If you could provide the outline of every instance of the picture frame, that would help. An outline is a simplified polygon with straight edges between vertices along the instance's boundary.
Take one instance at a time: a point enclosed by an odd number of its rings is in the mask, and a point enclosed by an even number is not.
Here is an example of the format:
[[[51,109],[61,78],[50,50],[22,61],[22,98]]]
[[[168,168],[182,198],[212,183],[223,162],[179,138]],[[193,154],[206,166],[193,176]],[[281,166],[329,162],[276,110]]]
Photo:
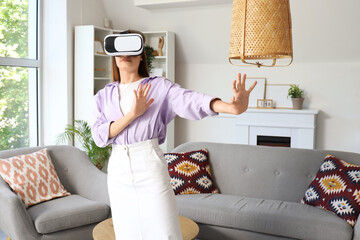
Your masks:
[[[257,108],[261,108],[260,109],[264,108],[264,99],[258,99],[257,102]]]
[[[273,107],[276,109],[292,109],[292,103],[291,98],[288,97],[288,90],[292,84],[267,84],[266,87],[266,91],[265,95],[266,99],[273,99]]]
[[[95,54],[105,54],[103,46],[103,42],[101,40],[97,39],[95,39],[94,44],[94,50]]]
[[[249,101],[248,108],[257,108],[257,100],[260,99],[265,99],[265,95],[266,79],[265,77],[247,77],[246,80],[245,84],[245,88],[247,89],[256,81],[257,81],[257,85],[256,86],[251,93],[249,97]]]
[[[273,100],[271,99],[258,99],[257,102],[257,108],[260,109],[273,109]]]

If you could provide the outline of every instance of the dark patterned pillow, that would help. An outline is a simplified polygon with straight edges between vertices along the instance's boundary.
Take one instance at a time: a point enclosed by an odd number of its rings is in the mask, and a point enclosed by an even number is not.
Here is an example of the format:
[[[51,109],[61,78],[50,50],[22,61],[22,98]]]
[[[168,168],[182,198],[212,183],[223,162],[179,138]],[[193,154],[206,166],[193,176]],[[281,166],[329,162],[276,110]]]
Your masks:
[[[171,184],[176,195],[188,194],[211,193],[219,193],[212,179],[209,161],[209,155],[207,149],[203,149],[184,153],[165,153],[164,156],[167,161],[168,165],[168,169],[171,180]]]
[[[348,222],[352,226],[354,226],[357,220],[360,210],[360,166],[352,164],[336,158],[331,155],[327,155],[317,174],[307,190],[304,198],[300,201],[303,203],[327,210],[334,213]]]

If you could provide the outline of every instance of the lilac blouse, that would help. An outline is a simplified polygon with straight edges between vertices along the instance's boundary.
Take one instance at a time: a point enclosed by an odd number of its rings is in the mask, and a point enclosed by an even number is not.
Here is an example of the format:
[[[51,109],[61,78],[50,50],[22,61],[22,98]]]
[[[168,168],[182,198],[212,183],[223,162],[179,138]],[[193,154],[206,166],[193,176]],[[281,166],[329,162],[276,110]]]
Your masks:
[[[145,113],[137,118],[132,122],[121,132],[113,138],[109,138],[109,128],[111,123],[123,117],[123,115],[120,109],[119,100],[118,82],[114,82],[107,85],[94,96],[95,104],[93,114],[92,135],[95,142],[99,147],[104,147],[111,143],[125,145],[156,138],[160,139],[158,144],[162,144],[165,140],[166,134],[166,127],[169,122],[174,119],[176,115],[191,120],[198,120],[210,115],[215,115],[219,114],[210,109],[210,103],[215,97],[182,88],[181,86],[165,78],[159,77],[150,77],[145,79],[140,83],[143,85],[147,83],[152,84],[147,99],[154,98],[154,102],[150,106]]]

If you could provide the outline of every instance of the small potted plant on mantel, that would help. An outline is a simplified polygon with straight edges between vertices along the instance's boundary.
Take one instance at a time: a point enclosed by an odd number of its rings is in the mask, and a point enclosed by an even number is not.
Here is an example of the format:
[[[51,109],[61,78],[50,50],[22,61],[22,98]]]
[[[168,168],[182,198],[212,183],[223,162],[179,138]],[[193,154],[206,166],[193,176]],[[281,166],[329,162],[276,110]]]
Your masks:
[[[297,110],[301,110],[303,105],[304,97],[304,91],[298,87],[300,86],[298,85],[291,85],[291,86],[288,91],[288,96],[291,97],[293,105],[293,109]]]

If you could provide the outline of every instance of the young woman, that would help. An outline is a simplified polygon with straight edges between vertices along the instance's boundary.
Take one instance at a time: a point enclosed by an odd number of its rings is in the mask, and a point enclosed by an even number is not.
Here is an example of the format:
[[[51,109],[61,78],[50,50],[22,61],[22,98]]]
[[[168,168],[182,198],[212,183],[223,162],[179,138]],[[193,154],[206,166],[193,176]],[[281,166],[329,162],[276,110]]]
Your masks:
[[[218,98],[185,89],[163,77],[149,77],[145,53],[144,51],[141,55],[113,57],[113,81],[95,95],[94,121],[92,127],[92,134],[95,142],[100,148],[112,143],[113,148],[108,167],[108,188],[116,240],[131,240],[144,239],[165,240],[169,239],[174,240],[182,239],[179,221],[179,215],[174,193],[170,184],[170,178],[168,174],[167,164],[159,145],[164,142],[166,135],[166,125],[177,116],[194,120],[221,113],[240,114],[247,110],[249,95],[256,83],[247,90],[245,88],[246,74],[242,77],[238,73],[238,82],[234,81],[232,88],[234,94],[229,103],[224,102]]]

